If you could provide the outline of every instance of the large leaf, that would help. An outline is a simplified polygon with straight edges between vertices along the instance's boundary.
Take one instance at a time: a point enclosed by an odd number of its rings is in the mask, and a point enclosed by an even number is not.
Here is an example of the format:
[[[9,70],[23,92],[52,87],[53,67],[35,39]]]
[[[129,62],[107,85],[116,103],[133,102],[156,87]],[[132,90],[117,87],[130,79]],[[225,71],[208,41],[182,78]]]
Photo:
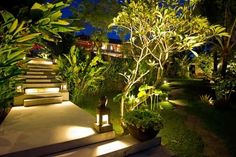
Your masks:
[[[40,35],[42,33],[33,33],[19,38],[15,40],[17,41],[15,42],[22,43],[20,42],[25,42],[33,39]]]

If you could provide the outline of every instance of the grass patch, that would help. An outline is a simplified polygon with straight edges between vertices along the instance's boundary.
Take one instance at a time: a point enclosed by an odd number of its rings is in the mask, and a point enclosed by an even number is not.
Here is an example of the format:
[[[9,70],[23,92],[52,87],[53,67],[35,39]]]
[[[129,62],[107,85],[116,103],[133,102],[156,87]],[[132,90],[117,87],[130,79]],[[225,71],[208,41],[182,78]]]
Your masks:
[[[214,133],[224,141],[228,149],[231,154],[231,156],[236,156],[236,135],[235,137],[236,127],[235,122],[236,116],[236,112],[235,108],[232,108],[228,110],[223,110],[215,109],[214,107],[203,104],[200,100],[200,95],[208,94],[213,96],[212,91],[207,83],[207,82],[200,80],[181,80],[173,81],[172,84],[175,88],[178,87],[185,89],[183,90],[185,91],[181,94],[180,98],[184,99],[185,101],[186,106],[185,107],[188,114],[192,114],[197,116],[201,119],[203,123],[203,127],[213,132]],[[236,105],[235,101],[234,104]]]
[[[203,143],[200,137],[194,132],[187,128],[185,124],[184,124],[186,117],[186,115],[184,115],[173,110],[163,110],[161,113],[165,121],[164,124],[164,128],[161,130],[159,135],[162,137],[162,144],[166,146],[169,150],[173,151],[178,157],[202,157],[203,145]]]

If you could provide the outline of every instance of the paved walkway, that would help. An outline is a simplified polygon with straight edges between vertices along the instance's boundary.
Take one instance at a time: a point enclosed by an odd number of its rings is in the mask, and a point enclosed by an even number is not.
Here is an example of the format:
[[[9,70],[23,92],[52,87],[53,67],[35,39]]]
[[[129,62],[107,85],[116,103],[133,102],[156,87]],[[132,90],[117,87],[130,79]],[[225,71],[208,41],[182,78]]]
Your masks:
[[[95,118],[91,115],[69,101],[67,101],[60,104],[56,104],[43,106],[23,107],[13,107],[9,114],[3,122],[0,127],[0,155],[28,149],[68,141],[89,136],[96,134],[96,133],[92,128],[93,123],[95,122]]]

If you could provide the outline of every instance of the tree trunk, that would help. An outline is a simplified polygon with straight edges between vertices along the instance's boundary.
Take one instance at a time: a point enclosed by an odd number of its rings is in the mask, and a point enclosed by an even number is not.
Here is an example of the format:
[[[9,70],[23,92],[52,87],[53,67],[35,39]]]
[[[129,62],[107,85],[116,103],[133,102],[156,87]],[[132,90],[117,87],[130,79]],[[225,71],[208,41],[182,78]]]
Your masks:
[[[213,74],[216,74],[218,70],[218,66],[217,55],[217,51],[214,51],[213,54],[213,60],[214,64],[213,62],[214,65],[213,70]]]
[[[222,59],[222,63],[221,76],[224,77],[226,76],[226,72],[228,63],[228,57],[229,59],[228,55],[229,56],[228,48],[226,48],[223,50]]]
[[[160,67],[158,67],[157,72],[156,79],[155,86],[157,86],[161,84],[163,80],[163,69]]]

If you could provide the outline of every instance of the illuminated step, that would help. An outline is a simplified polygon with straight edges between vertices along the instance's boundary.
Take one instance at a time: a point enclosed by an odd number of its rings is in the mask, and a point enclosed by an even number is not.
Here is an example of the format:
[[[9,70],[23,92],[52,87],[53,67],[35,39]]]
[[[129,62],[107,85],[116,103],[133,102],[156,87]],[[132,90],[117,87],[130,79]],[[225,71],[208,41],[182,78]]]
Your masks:
[[[37,59],[33,59],[28,62],[28,63],[33,64],[40,64],[47,65],[51,65],[54,63],[52,61],[39,58],[35,58]]]
[[[26,74],[29,75],[54,75],[57,73],[53,72],[49,72],[35,71],[27,71]]]
[[[54,82],[58,82],[58,80],[54,79],[26,79],[26,83],[32,82],[45,83],[46,82],[47,83]]]
[[[171,154],[161,146],[161,138],[157,137],[153,139],[141,142],[135,139],[130,135],[126,135],[106,142],[93,144],[94,145],[88,145],[88,146],[70,150],[56,154],[51,154],[51,156],[58,157],[67,157],[71,156],[78,157],[76,156],[95,157],[119,157],[130,156],[132,157],[132,154],[140,153],[139,154],[138,156],[145,156],[168,157],[172,157],[172,154]],[[150,149],[153,149],[151,148],[155,148],[155,152],[151,153]],[[146,152],[143,155],[142,152],[147,150],[149,154],[145,154]]]
[[[36,83],[32,82],[34,83],[25,83],[23,84],[23,88],[46,88],[57,87],[61,88],[61,87],[63,83],[58,83],[60,82],[56,83]]]
[[[55,75],[21,75],[18,77],[23,78],[55,78]]]
[[[39,68],[48,69],[52,69],[53,67],[53,65],[45,65],[33,64],[29,64],[28,63],[27,68]]]
[[[30,94],[45,93],[58,93],[60,90],[60,88],[29,88],[25,89],[25,94]]]
[[[40,98],[55,97],[59,97],[63,95],[59,92],[56,93],[36,93],[26,94],[24,95],[25,99],[27,99],[32,98],[30,99],[35,98]]]
[[[63,100],[61,96],[59,97],[53,97],[43,98],[27,99],[24,100],[24,105],[25,107],[30,106],[40,105],[53,104],[58,103],[62,103]]]
[[[42,98],[54,97],[58,97],[61,96],[63,100],[64,101],[68,101],[69,99],[69,92],[65,91],[59,91],[61,92],[51,93],[38,93],[24,94],[18,93],[20,94],[15,95],[14,100],[13,102],[14,106],[20,106],[24,105],[24,100],[27,99]]]
[[[29,71],[33,71],[46,72],[50,72],[54,71],[54,69],[50,69],[42,68],[29,68]]]

